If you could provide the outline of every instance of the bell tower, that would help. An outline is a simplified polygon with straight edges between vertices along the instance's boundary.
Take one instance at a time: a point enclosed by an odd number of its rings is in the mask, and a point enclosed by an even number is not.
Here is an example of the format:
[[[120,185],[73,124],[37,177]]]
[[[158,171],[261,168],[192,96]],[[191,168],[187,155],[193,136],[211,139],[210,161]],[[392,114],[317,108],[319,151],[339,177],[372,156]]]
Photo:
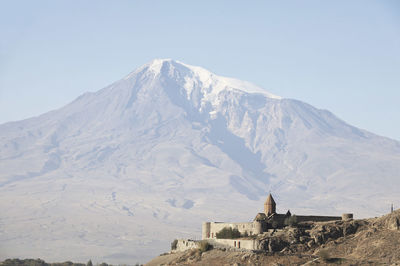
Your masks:
[[[272,214],[276,213],[276,204],[271,194],[272,193],[270,193],[267,198],[264,204],[264,211],[267,217],[268,217]]]

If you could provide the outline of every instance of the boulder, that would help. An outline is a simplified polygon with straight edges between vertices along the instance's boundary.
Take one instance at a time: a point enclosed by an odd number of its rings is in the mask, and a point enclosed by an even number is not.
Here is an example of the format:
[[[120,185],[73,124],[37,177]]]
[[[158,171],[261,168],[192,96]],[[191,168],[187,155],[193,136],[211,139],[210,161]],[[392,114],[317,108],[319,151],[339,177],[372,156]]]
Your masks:
[[[279,238],[271,238],[269,241],[268,246],[268,250],[271,252],[278,252],[282,250],[290,244],[286,242]]]
[[[357,230],[359,226],[357,223],[351,222],[353,223],[347,223],[343,225],[343,236],[346,236],[356,233]]]
[[[342,229],[338,226],[329,226],[328,228],[327,226],[325,233],[324,231],[325,240],[332,239],[336,239],[343,236],[343,234]]]
[[[313,239],[312,239],[307,242],[307,246],[310,248],[312,248],[314,244],[315,243]]]
[[[300,243],[304,243],[306,239],[305,237],[301,236],[300,238],[299,236],[299,241]]]
[[[314,234],[313,237],[314,243],[318,245],[322,244],[323,240],[322,234]]]
[[[252,254],[247,254],[249,253],[245,254],[241,257],[241,260],[245,260],[251,257],[249,256]]]
[[[399,230],[400,228],[400,221],[399,217],[396,217],[394,216],[390,218],[387,224],[387,228],[390,230]]]

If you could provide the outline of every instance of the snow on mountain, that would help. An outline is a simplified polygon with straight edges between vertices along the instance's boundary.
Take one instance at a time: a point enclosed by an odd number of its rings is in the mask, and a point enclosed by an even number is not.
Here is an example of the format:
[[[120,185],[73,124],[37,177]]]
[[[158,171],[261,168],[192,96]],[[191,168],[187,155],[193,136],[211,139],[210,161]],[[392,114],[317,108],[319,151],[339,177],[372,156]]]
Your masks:
[[[269,191],[273,191],[280,213],[290,208],[292,213],[339,215],[344,212],[354,212],[356,217],[374,216],[387,212],[389,204],[398,200],[400,161],[400,143],[350,126],[327,111],[317,109],[305,103],[275,96],[250,83],[218,76],[204,69],[168,59],[158,59],[139,68],[124,78],[97,92],[84,94],[63,108],[29,119],[0,125],[0,259],[11,257],[39,257],[51,261],[69,260],[82,261],[92,260],[119,263],[131,263],[142,262],[168,249],[171,241],[177,237],[200,237],[201,222],[207,220],[230,221],[247,221],[253,219],[256,213],[262,210],[264,199]]]

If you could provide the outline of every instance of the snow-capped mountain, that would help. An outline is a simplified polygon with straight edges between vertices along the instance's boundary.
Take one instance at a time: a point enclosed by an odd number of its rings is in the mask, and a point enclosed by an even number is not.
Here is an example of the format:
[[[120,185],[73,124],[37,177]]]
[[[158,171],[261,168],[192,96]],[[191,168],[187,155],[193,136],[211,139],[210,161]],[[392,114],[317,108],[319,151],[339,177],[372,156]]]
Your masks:
[[[0,258],[15,257],[39,257],[47,260],[104,261],[130,264],[145,260],[167,250],[171,241],[177,237],[200,237],[201,222],[206,220],[231,221],[249,221],[261,210],[265,198],[270,190],[277,201],[278,213],[290,208],[292,213],[339,215],[344,212],[353,212],[356,217],[375,216],[387,212],[392,202],[398,202],[398,192],[400,188],[400,143],[348,125],[328,111],[320,110],[300,101],[277,97],[250,83],[218,76],[202,68],[191,66],[172,60],[155,60],[136,70],[124,78],[97,92],[84,94],[65,107],[34,118],[0,125]]]

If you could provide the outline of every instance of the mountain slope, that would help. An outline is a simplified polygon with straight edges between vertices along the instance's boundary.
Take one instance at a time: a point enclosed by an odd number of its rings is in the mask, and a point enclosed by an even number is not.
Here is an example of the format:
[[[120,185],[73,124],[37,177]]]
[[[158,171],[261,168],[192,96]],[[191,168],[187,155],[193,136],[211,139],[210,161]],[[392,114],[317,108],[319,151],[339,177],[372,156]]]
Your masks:
[[[0,248],[2,256],[14,256],[41,257],[49,260],[102,258],[119,263],[143,261],[168,248],[169,242],[177,236],[199,237],[202,220],[250,220],[262,207],[262,203],[269,190],[273,191],[281,213],[289,208],[295,213],[339,214],[343,212],[353,212],[360,217],[385,212],[390,202],[395,202],[400,184],[400,143],[348,125],[327,111],[317,109],[302,102],[275,96],[252,84],[215,75],[204,69],[169,60],[155,60],[133,72],[124,78],[97,92],[84,94],[65,107],[34,118],[0,125],[0,192]]]

